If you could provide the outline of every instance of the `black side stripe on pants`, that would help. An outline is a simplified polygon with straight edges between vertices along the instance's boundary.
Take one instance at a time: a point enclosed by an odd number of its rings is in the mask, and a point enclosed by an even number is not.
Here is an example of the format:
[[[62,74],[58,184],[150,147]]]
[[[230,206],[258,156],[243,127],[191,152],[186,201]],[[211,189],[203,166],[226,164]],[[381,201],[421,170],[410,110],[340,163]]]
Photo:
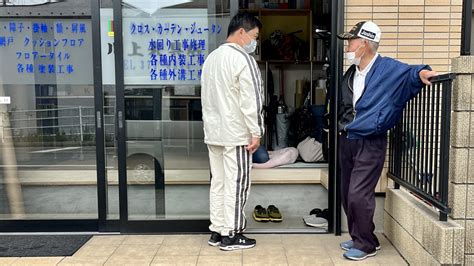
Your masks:
[[[247,160],[246,161],[247,155],[246,157],[247,153],[245,149],[245,147],[241,147],[242,157],[242,163],[243,173],[241,185],[240,198],[240,205],[239,203],[240,210],[239,214],[240,214],[240,222],[239,226],[241,227],[237,228],[240,230],[244,228],[244,223],[245,219],[243,213],[243,209],[245,198],[245,193],[244,195],[245,190],[247,171],[247,164],[246,166]]]
[[[236,195],[234,229],[237,232],[239,232],[246,228],[246,222],[244,214],[244,208],[246,203],[248,190],[250,185],[249,174],[249,152],[245,148],[245,146],[237,146],[236,149],[237,162],[238,170],[236,184]]]
[[[240,202],[239,197],[240,199],[240,188],[242,172],[241,161],[240,154],[241,156],[241,148],[239,145],[236,149],[237,167],[238,167],[236,185],[236,200],[235,204],[234,223],[234,231],[237,231],[239,227],[240,208],[239,204]]]
[[[242,205],[242,211],[245,208],[249,189],[250,187],[250,170],[251,172],[250,163],[250,156],[251,156],[250,152],[244,149],[244,151],[246,155],[246,168],[245,182],[244,184],[245,188],[243,193],[244,197],[244,201]],[[245,217],[243,217],[243,224],[242,229],[245,229],[247,224],[246,223]]]

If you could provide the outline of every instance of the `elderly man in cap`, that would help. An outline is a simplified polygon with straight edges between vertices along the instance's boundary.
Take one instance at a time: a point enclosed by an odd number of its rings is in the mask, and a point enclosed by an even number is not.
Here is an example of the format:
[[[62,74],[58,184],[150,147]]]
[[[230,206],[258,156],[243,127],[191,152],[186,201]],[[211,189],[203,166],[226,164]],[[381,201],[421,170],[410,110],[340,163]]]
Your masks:
[[[349,232],[352,239],[340,244],[341,248],[345,250],[344,257],[353,260],[361,260],[375,255],[380,248],[380,244],[374,232],[375,227],[373,220],[375,205],[375,188],[382,171],[385,159],[387,143],[387,131],[397,123],[407,102],[419,93],[424,84],[430,85],[430,78],[438,74],[427,65],[409,65],[388,57],[383,57],[377,52],[381,38],[381,30],[374,22],[368,21],[358,22],[349,32],[338,35],[340,39],[347,40],[347,45],[345,51],[345,57],[351,65],[344,75],[342,84],[339,90],[340,100],[338,118],[339,142],[339,158],[341,170],[342,194],[343,207],[347,216]]]

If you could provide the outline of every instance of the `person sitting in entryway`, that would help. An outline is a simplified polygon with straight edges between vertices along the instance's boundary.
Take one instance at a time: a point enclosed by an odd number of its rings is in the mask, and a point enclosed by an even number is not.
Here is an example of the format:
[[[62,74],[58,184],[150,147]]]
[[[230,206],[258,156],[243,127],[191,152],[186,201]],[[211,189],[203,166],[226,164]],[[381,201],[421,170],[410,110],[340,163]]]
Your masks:
[[[261,145],[253,155],[252,154],[253,168],[259,169],[272,168],[283,165],[292,164],[297,160],[298,156],[298,151],[296,148],[292,147],[285,148],[274,151],[267,151],[265,145]]]

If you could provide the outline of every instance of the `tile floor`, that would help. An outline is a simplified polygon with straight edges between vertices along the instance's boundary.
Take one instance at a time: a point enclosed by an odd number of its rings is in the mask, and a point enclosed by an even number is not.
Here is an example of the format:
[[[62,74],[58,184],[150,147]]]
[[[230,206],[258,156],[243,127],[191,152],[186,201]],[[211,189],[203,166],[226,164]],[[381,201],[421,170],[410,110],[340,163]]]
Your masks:
[[[0,265],[135,265],[330,265],[353,264],[376,265],[408,265],[400,255],[383,235],[378,235],[381,243],[382,248],[375,257],[369,258],[361,262],[352,262],[342,257],[343,251],[337,245],[341,242],[347,240],[347,235],[337,237],[333,235],[283,234],[257,234],[249,236],[257,239],[257,246],[253,249],[234,251],[221,251],[216,247],[212,247],[207,244],[208,235],[113,235],[95,236],[71,257],[0,258]]]

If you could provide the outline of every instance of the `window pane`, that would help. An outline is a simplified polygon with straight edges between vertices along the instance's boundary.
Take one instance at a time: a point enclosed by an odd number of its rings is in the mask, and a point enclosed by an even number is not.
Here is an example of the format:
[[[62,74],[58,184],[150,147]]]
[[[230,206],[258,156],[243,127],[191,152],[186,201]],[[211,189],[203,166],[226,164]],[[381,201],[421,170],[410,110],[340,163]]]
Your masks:
[[[169,2],[143,1],[123,1],[124,70],[125,92],[125,115],[127,131],[127,164],[129,219],[209,219],[209,186],[210,174],[207,148],[203,141],[204,137],[202,119],[200,93],[200,78],[202,66],[207,55],[226,39],[227,27],[230,17],[228,10],[218,14],[213,11],[217,7],[208,7],[207,2],[173,1],[172,7]]]
[[[92,74],[92,41],[90,20],[80,19],[0,19],[0,57],[3,61],[0,65],[0,95],[3,101],[0,105],[0,129],[1,139],[0,166],[1,170],[0,185],[1,204],[0,209],[0,218],[53,219],[97,218],[96,160],[95,148],[94,92]]]

